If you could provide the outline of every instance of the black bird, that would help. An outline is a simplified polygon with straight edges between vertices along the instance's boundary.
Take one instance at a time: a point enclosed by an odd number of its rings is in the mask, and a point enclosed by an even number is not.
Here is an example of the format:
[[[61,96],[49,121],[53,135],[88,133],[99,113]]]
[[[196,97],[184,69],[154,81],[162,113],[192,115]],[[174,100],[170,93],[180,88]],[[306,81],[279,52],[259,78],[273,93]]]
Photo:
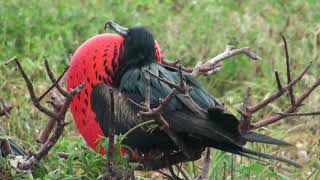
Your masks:
[[[189,92],[191,99],[182,94],[175,95],[165,109],[162,115],[169,125],[170,130],[174,132],[183,142],[187,147],[200,150],[206,147],[212,147],[220,150],[255,159],[259,157],[285,162],[296,167],[301,167],[296,163],[281,157],[277,157],[248,149],[243,146],[248,142],[256,142],[279,145],[289,145],[286,142],[253,132],[249,132],[244,134],[239,130],[239,123],[235,116],[225,111],[223,105],[216,99],[209,94],[204,88],[194,77],[187,73],[183,72],[183,76],[186,84],[193,89]],[[116,80],[112,87],[115,91],[116,97],[115,105],[116,113],[115,130],[117,134],[124,134],[136,125],[146,121],[143,117],[136,115],[141,109],[128,101],[128,98],[139,104],[145,101],[147,84],[144,73],[148,71],[158,76],[178,84],[180,83],[180,76],[178,70],[158,63],[155,59],[155,42],[152,33],[143,27],[135,27],[127,29],[115,26],[111,22],[109,25],[124,37],[124,51],[120,60],[120,65],[116,76]],[[156,149],[162,152],[169,152],[179,151],[179,147],[174,142],[164,131],[158,128],[150,132],[143,128],[138,128],[129,134],[123,143],[140,152],[146,153],[152,149]],[[92,108],[105,135],[108,136],[108,125],[107,121],[110,113],[108,109],[110,101],[109,101],[108,89],[112,86],[102,83],[93,88],[91,96],[91,102]],[[151,94],[151,108],[159,107],[159,98],[163,99],[169,94],[172,89],[168,84],[161,81],[158,78],[151,76],[150,82]]]

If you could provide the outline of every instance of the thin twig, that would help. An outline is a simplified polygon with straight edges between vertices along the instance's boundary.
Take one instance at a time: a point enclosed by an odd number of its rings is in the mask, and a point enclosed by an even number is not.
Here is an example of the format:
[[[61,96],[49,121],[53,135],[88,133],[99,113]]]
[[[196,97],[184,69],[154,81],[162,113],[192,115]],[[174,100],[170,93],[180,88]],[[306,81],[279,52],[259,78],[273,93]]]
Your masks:
[[[252,124],[252,129],[256,129],[262,127],[263,127],[276,122],[288,116],[286,114],[294,113],[302,104],[303,101],[312,93],[314,89],[320,85],[320,79],[318,79],[314,84],[298,97],[296,101],[295,106],[291,106],[282,112],[282,114],[277,114],[273,116],[269,117],[268,117],[257,122]]]
[[[257,60],[262,59],[254,53],[249,47],[240,48],[236,48],[232,46],[228,45],[227,45],[225,49],[225,51],[210,59],[205,63],[203,64],[197,63],[197,65],[193,68],[188,68],[182,67],[182,70],[189,73],[192,73],[193,77],[201,74],[208,75],[215,73],[219,71],[221,67],[221,62],[222,62],[226,59],[240,54],[244,54],[253,60]],[[175,62],[163,60],[163,64],[176,68],[179,66],[175,60]]]
[[[288,84],[292,81],[291,78],[291,72],[290,68],[289,55],[287,43],[285,38],[284,35],[281,34],[284,44],[285,48],[286,65],[287,71],[287,84]],[[289,87],[288,90],[291,103],[292,106],[295,106],[295,99],[293,91],[293,88],[291,87]]]
[[[66,97],[67,96],[67,92],[60,86],[55,82],[59,82],[63,77],[66,71],[68,70],[69,66],[65,68],[64,72],[62,74],[58,79],[57,81],[50,67],[49,66],[47,59],[46,60],[46,57],[44,62],[47,72],[47,73],[50,79],[57,89],[62,95]]]
[[[313,112],[301,113],[276,113],[276,114],[288,116],[311,116],[320,115],[320,111],[315,111],[317,112]]]
[[[190,180],[190,176],[189,178],[187,171],[183,168],[182,164],[183,165],[183,163],[180,163],[179,167],[178,165],[175,165],[175,166],[178,170],[179,173],[177,174],[179,175],[180,172],[181,174],[185,179],[186,180]]]
[[[285,86],[280,90],[279,90],[264,100],[253,106],[248,107],[249,110],[253,113],[261,109],[273,101],[277,99],[283,95],[289,88],[294,86],[296,83],[300,81],[303,76],[304,76],[311,66],[312,63],[310,63],[300,75],[295,79]]]
[[[207,148],[206,155],[204,159],[203,167],[202,168],[201,179],[204,180],[208,180],[209,176],[210,167],[211,163],[211,152],[210,148]]]
[[[18,164],[18,169],[25,170],[31,169],[31,168],[47,154],[56,143],[61,136],[64,130],[64,127],[68,124],[64,122],[65,116],[65,114],[74,96],[80,92],[84,86],[84,84],[82,84],[75,88],[76,89],[71,89],[68,94],[64,103],[60,108],[60,110],[57,116],[58,118],[56,119],[57,123],[57,127],[54,130],[52,134],[49,138],[37,152],[32,154],[30,158]]]
[[[114,144],[114,137],[115,133],[114,128],[114,120],[115,116],[114,111],[114,97],[112,88],[109,89],[110,103],[110,107],[108,107],[106,108],[110,108],[110,112],[111,112],[108,119],[108,129],[109,145],[107,155],[108,153],[107,160],[107,167],[110,174],[111,176],[114,172],[113,167],[113,162]]]
[[[46,156],[51,149],[56,143],[61,136],[64,130],[64,128],[68,123],[65,122],[65,117],[67,110],[69,107],[73,98],[76,94],[80,93],[83,88],[85,84],[83,83],[78,86],[74,89],[72,89],[68,92],[66,97],[62,103],[61,99],[55,98],[51,98],[50,102],[54,110],[52,111],[45,107],[40,104],[40,100],[48,93],[52,90],[51,86],[39,99],[36,95],[31,81],[26,74],[23,69],[21,65],[16,57],[15,57],[10,60],[6,63],[15,62],[17,66],[27,85],[31,100],[33,104],[36,108],[42,112],[47,115],[57,123],[57,125],[51,135],[39,149],[36,153],[31,153],[28,158],[23,161],[19,163],[17,168],[23,170],[27,170],[33,168],[35,164],[39,161],[45,156]],[[58,80],[56,85],[55,83],[54,86],[58,86]]]
[[[35,94],[33,86],[31,81],[26,74],[22,68],[20,63],[18,59],[16,57],[12,57],[8,62],[5,63],[8,64],[12,62],[15,62],[18,67],[19,70],[26,83],[30,96],[32,102],[35,107],[40,111],[49,116],[53,118],[58,118],[56,114],[44,106],[40,104],[38,97]]]
[[[274,71],[277,84],[279,92],[282,88],[282,86],[279,75],[277,70]]]
[[[12,110],[12,106],[11,105],[7,105],[3,99],[1,97],[0,100],[0,117],[6,115],[8,117],[11,110]]]

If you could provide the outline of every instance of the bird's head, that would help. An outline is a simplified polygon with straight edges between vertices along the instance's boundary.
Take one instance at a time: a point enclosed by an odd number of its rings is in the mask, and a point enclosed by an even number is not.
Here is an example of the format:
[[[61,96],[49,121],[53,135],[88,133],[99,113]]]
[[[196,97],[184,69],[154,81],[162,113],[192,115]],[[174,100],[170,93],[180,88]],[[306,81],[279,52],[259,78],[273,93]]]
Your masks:
[[[154,38],[151,32],[149,31],[144,27],[134,27],[127,30],[129,31],[125,37],[124,45],[125,53],[124,51],[123,62],[124,64],[129,63],[140,65],[142,65],[149,62],[155,62],[155,43]]]
[[[121,79],[121,75],[130,68],[143,66],[149,63],[161,62],[163,57],[161,52],[159,46],[155,40],[153,34],[146,28],[141,26],[129,28],[125,28],[111,21],[106,23],[106,27],[108,27],[112,29],[119,34],[125,38],[124,43],[124,52],[120,61],[119,71],[118,75]]]

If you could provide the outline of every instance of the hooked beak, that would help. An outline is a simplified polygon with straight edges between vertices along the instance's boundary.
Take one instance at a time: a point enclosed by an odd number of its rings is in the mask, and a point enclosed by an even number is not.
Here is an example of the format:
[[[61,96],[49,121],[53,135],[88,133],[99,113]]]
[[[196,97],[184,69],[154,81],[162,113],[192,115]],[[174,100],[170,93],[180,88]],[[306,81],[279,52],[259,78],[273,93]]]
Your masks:
[[[127,36],[128,32],[128,28],[125,28],[111,21],[108,21],[105,25],[104,29],[109,28],[110,28],[117,33],[125,37]]]

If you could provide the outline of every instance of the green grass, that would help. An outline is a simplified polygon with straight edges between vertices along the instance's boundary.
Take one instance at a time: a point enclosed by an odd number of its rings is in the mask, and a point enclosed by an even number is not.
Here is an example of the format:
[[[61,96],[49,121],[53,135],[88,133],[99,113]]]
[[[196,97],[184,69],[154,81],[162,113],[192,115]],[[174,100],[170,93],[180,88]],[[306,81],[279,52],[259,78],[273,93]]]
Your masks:
[[[283,45],[280,34],[284,34],[288,41],[293,70],[293,75],[297,75],[306,65],[310,60],[314,61],[310,72],[296,89],[297,93],[301,92],[319,76],[320,18],[320,1],[315,0],[301,1],[297,0],[285,1],[266,1],[260,0],[240,1],[222,0],[216,1],[194,1],[178,0],[174,2],[167,0],[150,1],[146,0],[92,1],[61,1],[11,0],[13,1],[0,1],[0,96],[14,106],[9,118],[0,118],[0,126],[3,132],[18,139],[25,146],[33,150],[37,148],[35,139],[46,122],[46,117],[34,109],[31,105],[24,82],[13,65],[3,66],[3,62],[16,55],[19,59],[34,83],[38,93],[43,92],[50,84],[44,73],[43,56],[48,57],[50,64],[57,74],[62,72],[64,67],[68,64],[68,58],[82,42],[95,35],[104,32],[103,27],[106,20],[112,20],[124,26],[145,25],[154,33],[167,59],[173,60],[178,59],[185,65],[195,65],[197,61],[203,61],[223,51],[226,44],[230,44],[238,47],[249,46],[264,60],[257,62],[250,61],[244,56],[235,57],[226,61],[220,73],[209,77],[199,77],[201,81],[211,93],[225,103],[230,111],[236,113],[236,108],[240,107],[243,95],[247,86],[253,87],[252,103],[259,101],[276,89],[275,81],[273,77],[273,70],[278,69],[281,73],[282,82],[285,82],[285,69]],[[265,133],[287,140],[293,144],[302,143],[302,148],[282,148],[252,145],[252,148],[279,155],[284,155],[303,164],[304,169],[291,169],[291,173],[275,166],[264,166],[244,158],[241,165],[239,157],[234,157],[232,162],[230,155],[218,151],[214,152],[212,168],[210,177],[220,179],[224,177],[236,179],[307,179],[310,173],[314,172],[309,179],[318,179],[320,171],[319,121],[310,117],[304,118],[291,118],[261,131]],[[72,153],[85,144],[72,124],[65,133],[63,138],[45,160],[39,169],[39,178],[92,176],[80,170],[85,168],[58,158],[54,152],[66,150]],[[306,101],[302,111],[320,110],[320,91],[318,90],[312,94],[312,98]],[[256,120],[275,111],[280,111],[287,103],[287,97],[283,97],[278,103],[274,103],[257,115]],[[302,158],[296,156],[300,150],[305,150],[309,156]],[[141,177],[151,177],[150,173],[142,173]],[[196,162],[197,171],[201,166],[201,162]],[[93,163],[97,160],[94,158],[87,163]],[[231,174],[231,163],[235,166]],[[290,132],[286,133],[292,127],[297,127]],[[70,171],[70,166],[78,170]],[[98,173],[94,169],[87,172]],[[221,172],[225,172],[225,176],[221,176]],[[88,158],[92,157],[89,151]]]

